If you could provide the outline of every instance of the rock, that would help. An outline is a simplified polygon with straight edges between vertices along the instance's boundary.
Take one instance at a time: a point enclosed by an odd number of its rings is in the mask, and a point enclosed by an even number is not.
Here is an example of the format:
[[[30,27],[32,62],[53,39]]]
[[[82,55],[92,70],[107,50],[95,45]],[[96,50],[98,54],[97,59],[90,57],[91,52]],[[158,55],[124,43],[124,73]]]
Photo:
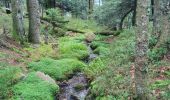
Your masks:
[[[68,31],[64,34],[67,36],[71,36],[72,37],[76,36],[77,33],[70,31]]]
[[[52,84],[56,84],[55,80],[53,79],[48,75],[46,75],[42,72],[38,71],[37,73],[36,71],[36,75],[43,80],[48,82]]]
[[[74,88],[76,92],[83,90],[84,90],[86,86],[84,85],[86,84],[80,83],[78,84],[74,87]]]
[[[90,32],[86,33],[85,34],[85,39],[87,42],[91,42],[95,39],[96,35],[94,33]]]

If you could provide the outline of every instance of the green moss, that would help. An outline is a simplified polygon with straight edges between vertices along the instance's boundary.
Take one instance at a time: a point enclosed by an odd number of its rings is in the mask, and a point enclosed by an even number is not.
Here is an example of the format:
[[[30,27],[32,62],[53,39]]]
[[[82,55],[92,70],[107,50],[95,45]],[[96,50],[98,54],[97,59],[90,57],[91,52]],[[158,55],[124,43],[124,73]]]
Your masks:
[[[0,64],[0,99],[3,98],[8,98],[9,95],[7,94],[10,94],[11,86],[20,79],[21,71],[18,67],[13,67],[3,66],[5,65],[1,66]]]
[[[109,55],[110,53],[110,49],[105,47],[99,46],[101,47],[99,47],[94,50],[94,54],[95,53],[99,54],[100,57],[104,57]]]
[[[41,58],[46,57],[50,57],[57,58],[58,56],[58,55],[57,51],[52,48],[52,45],[48,44],[50,45],[42,44],[37,48],[31,48],[31,47],[29,48],[25,48],[25,50],[30,52],[30,53],[29,57],[34,61],[40,60]]]
[[[85,64],[77,60],[73,59],[68,59],[54,60],[49,58],[45,58],[43,59],[38,62],[33,62],[29,64],[29,68],[33,69],[31,70],[39,71],[43,72],[58,80],[64,79],[68,77],[71,73],[72,75],[74,71],[80,70],[87,65],[85,65]]]
[[[55,92],[56,94],[59,90],[59,88],[56,84],[52,84],[42,80],[40,78],[39,79],[33,71],[32,73],[28,74],[28,76],[22,81],[17,84],[13,87],[13,91],[14,95],[13,94],[12,100],[20,100],[24,98],[24,100],[53,100],[54,98]]]
[[[100,46],[104,47],[108,47],[110,45],[102,41],[94,41],[91,43],[91,47],[94,49]]]
[[[66,38],[60,38],[59,43],[59,54],[60,58],[72,58],[83,59],[87,57],[88,55],[88,51],[87,47],[84,43],[77,40],[75,40],[71,38],[67,37],[68,38],[64,37]]]

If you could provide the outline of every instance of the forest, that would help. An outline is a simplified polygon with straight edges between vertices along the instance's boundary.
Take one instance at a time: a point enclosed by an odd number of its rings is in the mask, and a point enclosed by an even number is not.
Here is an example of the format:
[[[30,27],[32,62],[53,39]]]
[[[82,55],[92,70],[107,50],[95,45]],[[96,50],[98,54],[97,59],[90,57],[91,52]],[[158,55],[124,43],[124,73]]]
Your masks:
[[[0,100],[170,100],[170,0],[0,0]]]

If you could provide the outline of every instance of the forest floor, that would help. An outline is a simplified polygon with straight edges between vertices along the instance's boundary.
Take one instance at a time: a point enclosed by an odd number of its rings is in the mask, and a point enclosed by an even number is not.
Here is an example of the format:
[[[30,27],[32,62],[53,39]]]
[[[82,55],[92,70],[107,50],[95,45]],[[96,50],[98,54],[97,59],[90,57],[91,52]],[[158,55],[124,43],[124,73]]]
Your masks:
[[[133,29],[126,29],[122,31],[120,35],[116,36],[112,35],[111,36],[95,35],[92,33],[97,26],[99,30],[100,29],[97,25],[92,25],[88,22],[84,25],[81,23],[86,23],[75,19],[70,23],[70,27],[84,29],[85,25],[87,33],[83,34],[71,32],[67,32],[68,34],[63,37],[55,38],[56,42],[52,42],[47,45],[41,43],[38,47],[30,46],[22,47],[15,41],[11,38],[7,37],[1,37],[0,44],[0,99],[5,100],[11,99],[16,100],[23,98],[26,100],[33,100],[31,99],[40,100],[51,100],[55,99],[59,100],[71,98],[67,100],[73,100],[79,98],[90,100],[130,100],[132,87],[131,86],[134,62],[135,34]],[[148,87],[149,93],[152,98],[151,100],[168,100],[170,97],[170,63],[169,54],[167,53],[162,60],[156,61],[149,64],[149,72]],[[150,55],[154,58],[156,54],[152,52]],[[69,93],[63,93],[63,91],[66,91],[69,90]],[[89,23],[92,27],[87,28]]]

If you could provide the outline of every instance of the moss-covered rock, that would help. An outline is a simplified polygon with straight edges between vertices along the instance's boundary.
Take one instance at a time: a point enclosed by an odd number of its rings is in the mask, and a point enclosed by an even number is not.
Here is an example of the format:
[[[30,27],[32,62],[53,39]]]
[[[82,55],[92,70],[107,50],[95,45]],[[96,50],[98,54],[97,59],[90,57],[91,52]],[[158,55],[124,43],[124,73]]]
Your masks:
[[[54,98],[55,92],[56,94],[59,90],[59,89],[58,85],[49,83],[49,82],[43,80],[38,77],[35,72],[31,72],[33,73],[28,74],[28,76],[23,80],[17,84],[13,87],[13,95],[12,100],[22,100],[20,99],[29,100],[53,100]]]
[[[38,71],[44,72],[44,73],[49,75],[54,78],[58,80],[64,79],[66,78],[75,71],[80,70],[87,65],[84,64],[84,63],[75,59],[66,59],[54,60],[49,58],[46,58],[42,59],[38,62],[33,62],[29,64],[29,68],[33,70]]]

